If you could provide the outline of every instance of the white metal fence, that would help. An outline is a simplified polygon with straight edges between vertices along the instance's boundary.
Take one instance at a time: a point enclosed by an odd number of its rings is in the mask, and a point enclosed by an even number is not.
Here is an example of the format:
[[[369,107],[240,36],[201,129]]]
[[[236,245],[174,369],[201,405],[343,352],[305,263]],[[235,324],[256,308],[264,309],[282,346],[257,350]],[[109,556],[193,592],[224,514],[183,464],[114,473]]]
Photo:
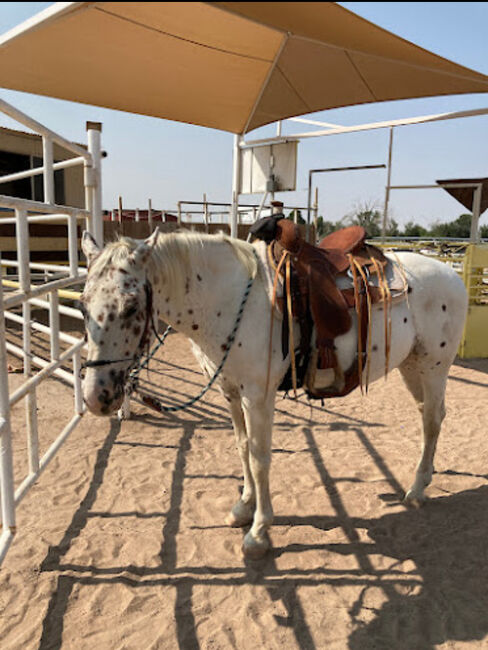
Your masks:
[[[84,410],[80,378],[81,352],[84,345],[84,339],[60,331],[60,315],[82,318],[81,313],[72,307],[59,304],[59,294],[83,282],[86,272],[79,267],[77,227],[81,221],[102,246],[103,228],[101,204],[101,151],[100,142],[101,124],[87,122],[87,148],[71,142],[32,119],[0,98],[0,111],[42,136],[43,150],[43,166],[0,177],[0,184],[43,174],[44,202],[35,201],[0,195],[0,208],[11,210],[16,215],[0,219],[0,224],[15,224],[17,260],[8,260],[1,257],[2,279],[0,286],[0,491],[2,526],[0,530],[0,564],[6,554],[16,531],[16,508],[83,416]],[[36,392],[42,382],[52,376],[61,377],[74,388],[74,414],[46,451],[40,456],[38,429]],[[29,226],[33,223],[66,224],[68,235],[68,265],[32,261],[29,245]],[[54,171],[74,166],[84,165],[84,186],[85,208],[56,205],[54,198]],[[27,437],[28,471],[27,476],[14,479],[12,445],[11,408],[24,399]],[[19,357],[23,363],[23,381],[15,390],[9,391],[7,353]],[[32,340],[32,332],[40,332],[49,337],[50,354],[44,356],[35,353]],[[14,323],[22,326],[22,344],[18,345],[8,340],[6,323]],[[53,159],[53,143],[73,153],[75,157],[55,163]],[[48,325],[32,320],[32,307],[48,310]],[[15,280],[9,280],[2,272],[8,268],[16,269]],[[72,361],[72,372],[62,367],[67,361]],[[4,286],[10,290],[4,293]]]

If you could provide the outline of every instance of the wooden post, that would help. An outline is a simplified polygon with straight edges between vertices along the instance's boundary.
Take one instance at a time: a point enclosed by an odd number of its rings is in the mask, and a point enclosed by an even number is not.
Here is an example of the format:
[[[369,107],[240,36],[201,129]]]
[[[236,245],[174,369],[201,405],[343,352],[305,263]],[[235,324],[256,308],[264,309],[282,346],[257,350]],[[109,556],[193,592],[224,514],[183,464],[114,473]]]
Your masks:
[[[209,230],[208,209],[208,207],[206,193],[204,193],[203,196],[203,212],[205,225],[205,229],[208,234]]]
[[[315,240],[317,240],[318,234],[318,187],[315,187],[315,193],[313,210],[314,212],[314,218],[315,236]]]
[[[123,235],[123,213],[122,202],[122,198],[120,195],[118,200],[119,204],[118,213],[120,227],[119,228],[119,234]]]
[[[148,201],[148,222],[149,233],[150,235],[153,231],[153,224],[152,205],[152,201],[150,198]]]
[[[181,216],[182,218],[181,211],[181,203],[182,202],[178,201],[177,206],[177,220],[178,226],[181,226]]]

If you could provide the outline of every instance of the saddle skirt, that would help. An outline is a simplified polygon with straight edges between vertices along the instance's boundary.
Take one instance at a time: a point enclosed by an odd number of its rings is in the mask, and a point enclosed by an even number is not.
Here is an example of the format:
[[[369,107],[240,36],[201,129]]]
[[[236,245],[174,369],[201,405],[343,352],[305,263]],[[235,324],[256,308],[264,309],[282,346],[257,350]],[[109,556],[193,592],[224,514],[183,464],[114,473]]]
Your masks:
[[[363,228],[357,227],[346,228],[330,235],[317,246],[310,245],[302,239],[296,226],[290,221],[282,219],[277,221],[276,233],[268,248],[269,263],[281,281],[275,283],[273,302],[283,315],[282,348],[284,359],[290,352],[291,362],[290,369],[279,388],[285,390],[303,386],[311,398],[337,397],[345,395],[359,385],[363,386],[363,373],[366,373],[365,383],[367,389],[369,370],[368,349],[371,339],[371,316],[373,308],[384,310],[385,348],[385,373],[388,369],[389,343],[391,336],[391,305],[405,300],[408,286],[401,266],[385,256],[381,250],[365,242],[366,234]],[[340,368],[337,360],[335,339],[351,330],[354,323],[357,330],[357,354],[351,366],[345,369]],[[294,324],[299,326],[300,342],[297,350],[292,342]]]

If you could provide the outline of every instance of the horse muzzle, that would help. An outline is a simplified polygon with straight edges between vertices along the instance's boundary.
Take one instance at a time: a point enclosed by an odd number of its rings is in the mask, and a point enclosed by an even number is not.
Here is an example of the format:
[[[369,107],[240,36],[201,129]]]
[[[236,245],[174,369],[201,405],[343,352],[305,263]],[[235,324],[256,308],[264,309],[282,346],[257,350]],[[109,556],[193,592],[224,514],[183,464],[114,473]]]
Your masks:
[[[121,407],[124,397],[123,383],[113,383],[105,380],[102,387],[99,382],[86,380],[83,383],[83,399],[90,412],[98,416],[109,416],[115,412]]]

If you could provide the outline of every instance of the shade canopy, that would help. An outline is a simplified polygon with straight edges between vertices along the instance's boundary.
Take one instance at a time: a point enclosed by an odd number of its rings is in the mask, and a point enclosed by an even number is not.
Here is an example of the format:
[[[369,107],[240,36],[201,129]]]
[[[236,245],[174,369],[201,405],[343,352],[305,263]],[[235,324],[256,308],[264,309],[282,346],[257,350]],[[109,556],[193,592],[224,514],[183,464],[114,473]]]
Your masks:
[[[0,85],[6,88],[205,126],[237,133],[244,133],[271,122],[316,111],[364,103],[450,94],[488,92],[488,77],[444,59],[376,26],[335,3],[319,2],[59,2],[0,38]]]

